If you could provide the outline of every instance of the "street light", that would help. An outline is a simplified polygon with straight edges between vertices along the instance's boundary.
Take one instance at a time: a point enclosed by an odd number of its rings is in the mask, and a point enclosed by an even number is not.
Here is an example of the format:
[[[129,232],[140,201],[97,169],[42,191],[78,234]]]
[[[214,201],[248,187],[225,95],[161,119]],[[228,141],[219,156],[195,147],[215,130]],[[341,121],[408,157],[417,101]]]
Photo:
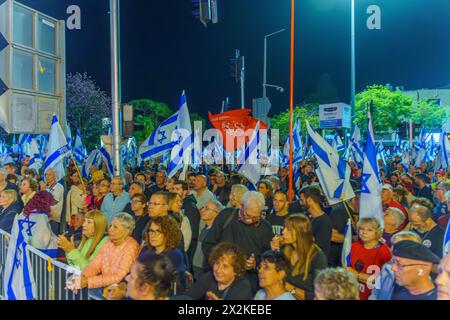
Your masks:
[[[270,87],[274,88],[278,91],[282,93],[284,92],[284,88],[280,86],[268,84],[263,84],[264,87]]]
[[[351,0],[351,120],[354,113],[355,104],[356,84],[356,78],[355,57],[355,0]],[[352,122],[351,124],[351,128],[353,126]]]
[[[262,87],[263,85],[263,101],[266,101],[267,96],[266,93],[266,87],[274,87],[281,92],[284,92],[284,89],[280,87],[279,86],[271,85],[267,84],[267,39],[272,36],[282,32],[286,30],[287,29],[282,29],[267,35],[264,38],[264,65],[263,82]],[[277,89],[281,88],[281,90]]]

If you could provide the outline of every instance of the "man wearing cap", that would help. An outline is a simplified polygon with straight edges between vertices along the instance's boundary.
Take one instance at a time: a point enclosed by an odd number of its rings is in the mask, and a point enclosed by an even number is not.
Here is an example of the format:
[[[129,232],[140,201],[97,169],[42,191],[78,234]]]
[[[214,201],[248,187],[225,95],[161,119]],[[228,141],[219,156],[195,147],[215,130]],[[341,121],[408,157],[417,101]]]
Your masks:
[[[434,254],[425,245],[409,240],[399,241],[395,246],[393,250],[392,269],[394,273],[396,283],[399,287],[394,292],[391,300],[436,300],[437,296],[437,290],[430,276],[433,264],[438,264],[440,261],[439,257]]]
[[[394,200],[393,199],[394,191],[393,193],[393,188],[392,186],[388,184],[384,184],[382,187],[381,198],[382,199],[383,211],[386,211],[387,208],[391,207],[399,209],[403,213],[405,220],[405,221],[399,228],[399,230],[401,230],[407,225],[408,221],[408,213],[406,209],[399,203]]]

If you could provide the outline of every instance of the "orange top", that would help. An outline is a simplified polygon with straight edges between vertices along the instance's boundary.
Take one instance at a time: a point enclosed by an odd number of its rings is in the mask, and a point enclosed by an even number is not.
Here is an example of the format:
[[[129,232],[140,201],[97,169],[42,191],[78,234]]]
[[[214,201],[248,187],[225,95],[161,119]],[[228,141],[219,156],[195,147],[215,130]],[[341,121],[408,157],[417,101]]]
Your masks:
[[[96,256],[86,267],[83,272],[83,275],[88,279],[88,288],[98,288],[121,282],[129,272],[138,255],[140,249],[138,244],[130,235],[121,245],[117,246],[114,245],[111,240],[108,240]]]

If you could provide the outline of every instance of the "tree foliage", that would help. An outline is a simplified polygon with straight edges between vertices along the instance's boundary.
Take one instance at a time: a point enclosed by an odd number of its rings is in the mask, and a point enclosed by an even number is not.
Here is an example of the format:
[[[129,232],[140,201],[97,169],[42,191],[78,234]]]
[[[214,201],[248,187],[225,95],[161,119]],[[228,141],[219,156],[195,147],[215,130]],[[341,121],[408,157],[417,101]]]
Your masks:
[[[375,85],[371,86],[368,86],[365,91],[356,94],[355,117],[354,122],[358,123],[359,126],[364,137],[367,127],[367,112],[372,100],[373,102],[372,115],[374,132],[377,134],[382,134],[396,129],[397,125],[406,120],[409,119],[413,100],[409,97],[405,96],[401,91],[390,91],[387,87],[380,85]]]
[[[419,101],[417,106],[412,108],[411,116],[414,123],[422,127],[422,126],[428,131],[436,130],[441,128],[444,120],[445,120],[447,115],[450,110],[450,106],[441,106],[436,104],[431,101],[423,99]]]
[[[135,119],[135,123],[142,126],[142,130],[135,131],[135,137],[138,142],[142,142],[157,128],[160,123],[171,116],[174,112],[167,104],[149,99],[139,99],[128,102],[128,104],[132,105],[134,109]]]
[[[107,129],[101,125],[103,118],[111,117],[111,101],[110,97],[96,85],[95,81],[88,76],[86,72],[82,74],[78,73],[73,74],[69,73],[66,79],[66,98],[67,120],[71,128],[80,130],[83,137],[83,141],[89,150],[99,143],[100,136],[107,133]]]
[[[315,103],[307,104],[301,106],[295,106],[294,111],[293,123],[299,116],[301,120],[302,133],[306,133],[306,120],[308,120],[313,128],[317,128],[319,124],[319,104]],[[287,110],[271,118],[271,128],[279,130],[280,138],[284,140],[289,134],[289,110]]]

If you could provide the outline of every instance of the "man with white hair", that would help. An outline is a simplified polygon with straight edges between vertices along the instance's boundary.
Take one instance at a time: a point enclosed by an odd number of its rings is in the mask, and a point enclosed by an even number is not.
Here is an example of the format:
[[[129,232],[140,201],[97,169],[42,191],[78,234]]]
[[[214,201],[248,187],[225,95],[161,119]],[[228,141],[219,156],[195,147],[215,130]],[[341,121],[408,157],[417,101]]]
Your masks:
[[[125,182],[123,178],[119,176],[115,176],[111,182],[111,192],[105,196],[102,204],[101,209],[106,215],[109,223],[111,223],[113,217],[117,214],[123,211],[126,206],[130,201],[130,197],[128,192],[124,191]]]
[[[264,197],[261,193],[254,191],[249,191],[244,194],[243,199],[242,208],[237,212],[222,211],[215,220],[203,242],[202,248],[205,256],[209,256],[213,246],[221,242],[230,242],[238,245],[243,249],[247,256],[246,268],[248,277],[252,284],[252,289],[256,294],[257,286],[257,275],[256,271],[257,261],[264,252],[270,249],[270,242],[274,235],[270,223],[262,217],[262,213],[265,207],[265,201]]]
[[[51,207],[51,211],[49,219],[49,222],[53,233],[58,234],[63,231],[60,227],[62,210],[63,209],[64,193],[64,186],[58,182],[59,177],[54,169],[50,168],[45,171],[45,182],[40,181],[41,190],[45,190],[51,193],[57,202],[58,203]]]

